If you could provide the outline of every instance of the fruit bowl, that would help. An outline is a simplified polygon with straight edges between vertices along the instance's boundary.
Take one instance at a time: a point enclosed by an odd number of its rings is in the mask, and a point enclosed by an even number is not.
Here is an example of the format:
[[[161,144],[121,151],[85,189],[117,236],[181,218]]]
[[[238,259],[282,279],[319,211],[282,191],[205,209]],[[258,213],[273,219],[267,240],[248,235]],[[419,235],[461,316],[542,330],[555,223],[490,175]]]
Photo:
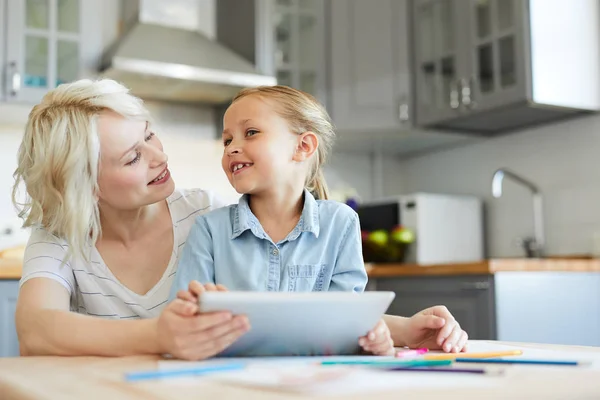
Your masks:
[[[362,243],[363,257],[365,262],[385,263],[404,263],[410,245],[415,241],[414,233],[408,229],[401,226],[397,226],[393,230],[389,231],[383,229],[370,232],[362,231]]]

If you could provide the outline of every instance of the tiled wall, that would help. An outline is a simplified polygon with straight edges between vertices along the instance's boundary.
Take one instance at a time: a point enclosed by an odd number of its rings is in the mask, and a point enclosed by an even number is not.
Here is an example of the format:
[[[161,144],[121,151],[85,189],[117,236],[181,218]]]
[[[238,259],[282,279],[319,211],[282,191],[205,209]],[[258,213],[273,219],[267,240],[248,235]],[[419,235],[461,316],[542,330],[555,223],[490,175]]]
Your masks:
[[[529,179],[539,186],[544,195],[547,249],[550,254],[567,254],[588,253],[593,250],[593,235],[600,232],[600,116],[592,116],[534,128],[509,135],[490,139],[480,143],[456,149],[430,154],[399,163],[402,178],[397,187],[389,189],[401,192],[423,191],[473,194],[484,198],[487,209],[487,232],[490,256],[521,256],[522,252],[514,243],[515,237],[531,235],[533,231],[531,197],[528,190],[510,181],[505,181],[504,196],[495,200],[491,195],[491,176],[498,167],[507,167]]]

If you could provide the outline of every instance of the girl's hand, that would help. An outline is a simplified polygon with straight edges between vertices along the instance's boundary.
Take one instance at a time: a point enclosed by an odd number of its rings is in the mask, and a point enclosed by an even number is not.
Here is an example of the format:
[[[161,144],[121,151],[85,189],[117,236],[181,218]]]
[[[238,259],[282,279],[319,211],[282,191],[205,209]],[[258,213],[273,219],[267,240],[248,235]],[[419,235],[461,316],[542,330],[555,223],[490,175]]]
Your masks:
[[[380,320],[373,330],[368,332],[366,336],[359,338],[359,344],[362,348],[362,349],[375,355],[388,356],[393,356],[395,353],[394,344],[391,338],[390,331],[386,323],[382,320]]]
[[[448,309],[444,306],[435,306],[426,309],[416,314],[408,319],[406,327],[405,338],[406,345],[411,348],[426,348],[434,350],[440,349],[446,352],[465,352],[467,348],[468,335],[460,326]]]
[[[220,284],[216,285],[209,283],[204,285],[197,281],[194,280],[189,283],[188,290],[180,290],[177,294],[177,298],[182,300],[191,302],[197,304],[198,299],[201,294],[205,292],[212,291],[228,291],[226,287]]]

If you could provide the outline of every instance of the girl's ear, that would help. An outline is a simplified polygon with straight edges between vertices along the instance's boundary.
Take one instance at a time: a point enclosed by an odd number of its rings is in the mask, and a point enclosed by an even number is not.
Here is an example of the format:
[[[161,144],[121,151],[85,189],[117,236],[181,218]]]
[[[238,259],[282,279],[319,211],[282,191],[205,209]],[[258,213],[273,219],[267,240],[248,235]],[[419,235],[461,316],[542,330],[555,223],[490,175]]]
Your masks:
[[[296,150],[294,154],[293,160],[300,162],[304,161],[310,158],[314,152],[318,149],[319,141],[317,135],[311,131],[307,131],[297,136],[297,145]]]

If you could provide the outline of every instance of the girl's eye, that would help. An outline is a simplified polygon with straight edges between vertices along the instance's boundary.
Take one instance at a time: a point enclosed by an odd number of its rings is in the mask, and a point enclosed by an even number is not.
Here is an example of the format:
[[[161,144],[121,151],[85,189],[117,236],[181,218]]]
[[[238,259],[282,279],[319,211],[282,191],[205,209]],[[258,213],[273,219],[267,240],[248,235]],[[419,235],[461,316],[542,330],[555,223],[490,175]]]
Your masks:
[[[246,131],[246,136],[252,136],[258,133],[258,131],[254,129],[250,129]]]
[[[228,146],[231,142],[231,139],[225,139],[223,143],[224,143],[224,146]]]
[[[141,152],[137,151],[136,152],[136,157],[131,161],[125,164],[129,166],[136,164],[134,163],[136,163],[140,161],[141,157]]]
[[[155,133],[153,132],[149,132],[149,134],[145,139],[145,141],[150,141],[155,135]]]

